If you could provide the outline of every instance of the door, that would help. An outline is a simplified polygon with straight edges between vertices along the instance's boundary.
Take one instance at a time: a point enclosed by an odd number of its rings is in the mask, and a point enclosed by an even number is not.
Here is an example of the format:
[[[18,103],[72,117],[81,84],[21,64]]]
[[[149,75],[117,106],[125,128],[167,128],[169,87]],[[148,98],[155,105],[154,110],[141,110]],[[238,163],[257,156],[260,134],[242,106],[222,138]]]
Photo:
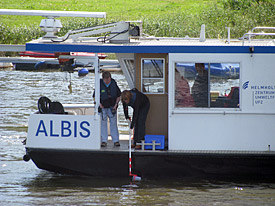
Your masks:
[[[168,137],[168,54],[136,54],[135,58],[136,60],[136,86],[138,90],[143,92],[149,98],[150,102],[150,109],[147,117],[146,126],[146,134],[157,135],[165,135],[166,140]]]

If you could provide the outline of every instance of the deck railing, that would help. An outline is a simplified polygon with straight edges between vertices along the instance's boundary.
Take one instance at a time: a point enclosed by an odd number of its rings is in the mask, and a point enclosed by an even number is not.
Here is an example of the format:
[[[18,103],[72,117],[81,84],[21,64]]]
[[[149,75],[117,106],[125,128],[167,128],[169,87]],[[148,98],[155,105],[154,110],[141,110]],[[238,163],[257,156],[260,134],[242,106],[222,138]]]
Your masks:
[[[271,32],[267,33],[263,32],[254,32],[254,30],[265,29],[271,30],[275,30],[275,27],[254,27],[252,30],[247,33],[244,34],[242,38],[243,42],[243,46],[244,45],[244,41],[247,39],[249,42],[250,44],[251,40],[251,37],[258,36],[275,36],[275,32]]]

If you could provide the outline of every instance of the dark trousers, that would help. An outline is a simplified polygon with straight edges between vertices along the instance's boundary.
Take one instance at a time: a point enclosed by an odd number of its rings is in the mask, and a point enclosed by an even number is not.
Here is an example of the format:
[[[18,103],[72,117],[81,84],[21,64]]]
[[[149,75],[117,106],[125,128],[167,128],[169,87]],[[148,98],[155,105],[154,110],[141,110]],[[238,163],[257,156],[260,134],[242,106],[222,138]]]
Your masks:
[[[134,128],[134,144],[136,143],[140,143],[142,139],[143,140],[144,140],[145,132],[145,127],[147,115],[150,107],[150,102],[148,102],[145,106],[141,107],[138,114],[137,121]]]

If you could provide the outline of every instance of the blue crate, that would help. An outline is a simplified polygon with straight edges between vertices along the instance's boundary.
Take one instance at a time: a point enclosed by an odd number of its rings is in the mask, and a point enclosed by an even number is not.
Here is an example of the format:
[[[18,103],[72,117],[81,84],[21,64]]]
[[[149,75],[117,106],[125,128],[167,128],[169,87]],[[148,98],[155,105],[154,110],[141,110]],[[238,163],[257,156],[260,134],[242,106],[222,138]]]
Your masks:
[[[161,145],[158,145],[154,148],[157,149],[164,149],[165,141],[165,136],[163,135],[145,135],[145,143],[152,143],[153,139],[154,141],[155,139],[156,143],[161,143]],[[145,145],[144,148],[147,149],[151,149],[152,151],[152,146],[148,145]]]

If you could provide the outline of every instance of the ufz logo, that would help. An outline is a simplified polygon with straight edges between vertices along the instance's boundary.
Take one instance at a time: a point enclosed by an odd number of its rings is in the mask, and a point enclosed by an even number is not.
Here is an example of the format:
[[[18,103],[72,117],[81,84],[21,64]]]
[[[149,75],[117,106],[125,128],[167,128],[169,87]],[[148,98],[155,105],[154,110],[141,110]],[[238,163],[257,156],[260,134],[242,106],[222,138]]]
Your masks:
[[[244,90],[248,88],[249,82],[250,81],[248,81],[244,83],[242,87]]]

